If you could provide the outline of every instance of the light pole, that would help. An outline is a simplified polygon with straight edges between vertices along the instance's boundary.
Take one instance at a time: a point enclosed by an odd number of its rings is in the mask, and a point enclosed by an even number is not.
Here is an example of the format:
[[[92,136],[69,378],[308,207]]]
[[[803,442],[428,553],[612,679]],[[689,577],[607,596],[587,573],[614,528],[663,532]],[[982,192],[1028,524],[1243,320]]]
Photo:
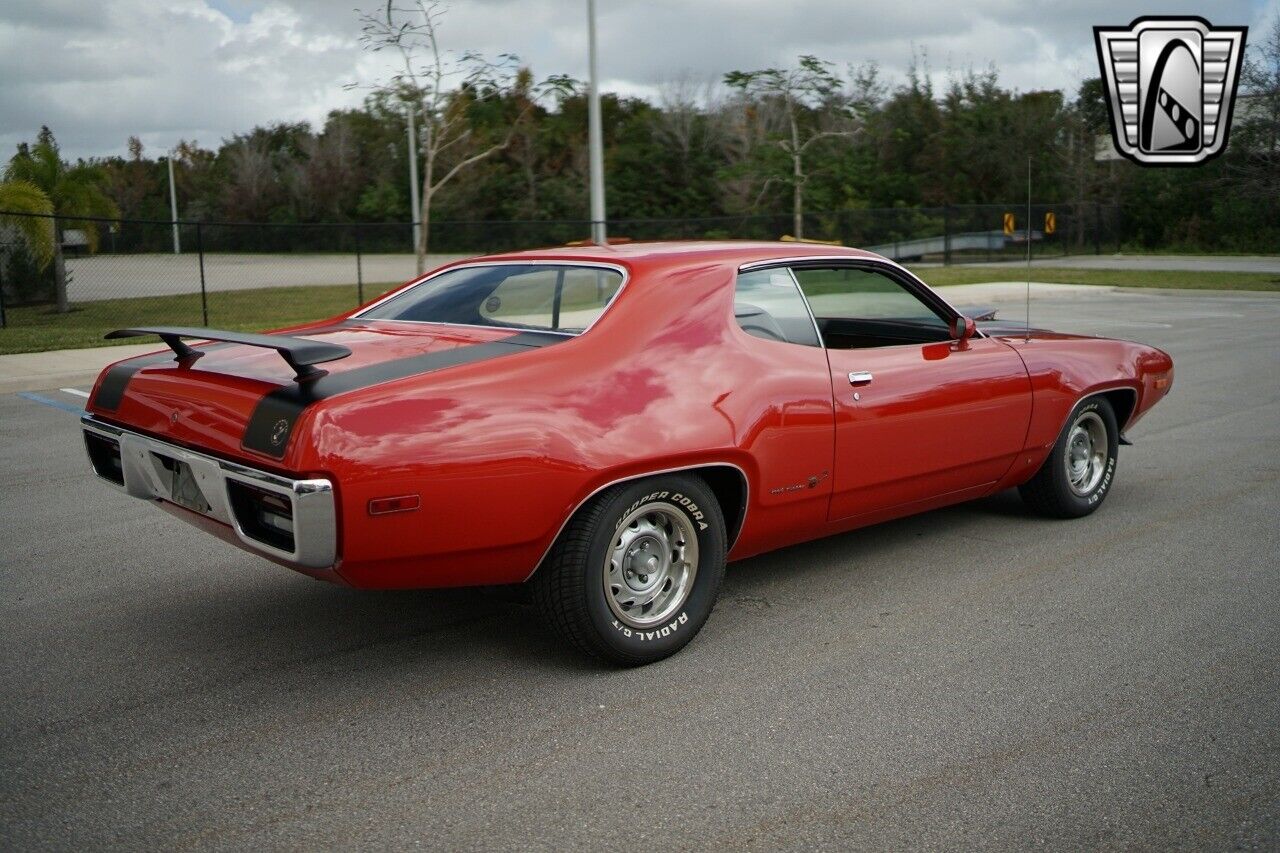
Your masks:
[[[594,0],[587,0],[589,53],[589,75],[588,110],[591,238],[593,242],[602,245],[607,242],[604,188],[602,141],[602,129],[597,64],[597,50]]]
[[[409,170],[413,247],[415,254],[420,244],[420,236],[421,226],[420,222],[421,210],[419,194],[418,173],[418,154],[416,140],[414,109],[412,102],[406,102],[407,131],[408,145]]]
[[[170,151],[167,159],[168,165],[168,175],[170,195],[173,247],[174,254],[181,254],[180,244],[174,168],[174,157],[176,149]]]

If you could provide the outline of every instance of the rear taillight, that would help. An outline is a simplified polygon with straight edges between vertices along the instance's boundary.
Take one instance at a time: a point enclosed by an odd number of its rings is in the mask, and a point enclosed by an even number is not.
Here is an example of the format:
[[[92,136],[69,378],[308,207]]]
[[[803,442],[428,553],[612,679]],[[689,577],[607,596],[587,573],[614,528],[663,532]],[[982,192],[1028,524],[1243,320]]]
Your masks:
[[[100,476],[123,487],[124,483],[120,445],[117,440],[94,434],[86,431],[84,435],[88,455],[95,472]]]
[[[232,511],[240,528],[247,537],[287,552],[293,552],[295,547],[293,505],[289,498],[283,495],[230,479],[227,484]]]

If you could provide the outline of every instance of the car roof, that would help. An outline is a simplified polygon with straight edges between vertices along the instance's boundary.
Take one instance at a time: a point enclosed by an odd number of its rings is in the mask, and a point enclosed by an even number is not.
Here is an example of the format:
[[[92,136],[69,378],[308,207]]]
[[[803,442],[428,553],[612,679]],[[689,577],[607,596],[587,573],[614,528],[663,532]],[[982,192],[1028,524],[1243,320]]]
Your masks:
[[[680,266],[711,262],[742,264],[779,259],[818,257],[883,260],[881,256],[863,250],[818,243],[771,241],[685,241],[633,242],[613,244],[553,247],[483,256],[469,259],[465,263],[477,263],[489,260],[565,260],[622,264],[628,266]]]

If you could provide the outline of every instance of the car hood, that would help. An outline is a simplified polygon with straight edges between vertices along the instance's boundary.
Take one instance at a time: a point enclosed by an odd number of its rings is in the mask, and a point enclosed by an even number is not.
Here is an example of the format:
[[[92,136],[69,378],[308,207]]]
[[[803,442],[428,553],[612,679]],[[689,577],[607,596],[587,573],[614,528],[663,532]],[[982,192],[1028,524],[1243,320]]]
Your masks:
[[[975,326],[988,337],[1019,339],[1026,337],[1038,340],[1059,340],[1089,338],[1093,336],[1059,332],[1047,329],[1033,327],[1028,330],[1025,324],[1007,320],[979,321]]]

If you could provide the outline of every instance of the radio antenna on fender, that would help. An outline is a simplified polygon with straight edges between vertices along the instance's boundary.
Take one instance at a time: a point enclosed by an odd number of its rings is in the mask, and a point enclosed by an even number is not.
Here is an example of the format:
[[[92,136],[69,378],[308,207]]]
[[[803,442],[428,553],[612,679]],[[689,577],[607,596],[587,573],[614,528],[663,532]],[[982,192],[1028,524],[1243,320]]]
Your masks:
[[[1032,159],[1029,153],[1027,163],[1027,191],[1026,230],[1026,279],[1025,302],[1025,318],[1024,343],[1029,343],[1030,319],[1030,294],[1031,272],[1031,243],[1032,237],[1031,224],[1032,210],[1031,206],[1032,168]]]

